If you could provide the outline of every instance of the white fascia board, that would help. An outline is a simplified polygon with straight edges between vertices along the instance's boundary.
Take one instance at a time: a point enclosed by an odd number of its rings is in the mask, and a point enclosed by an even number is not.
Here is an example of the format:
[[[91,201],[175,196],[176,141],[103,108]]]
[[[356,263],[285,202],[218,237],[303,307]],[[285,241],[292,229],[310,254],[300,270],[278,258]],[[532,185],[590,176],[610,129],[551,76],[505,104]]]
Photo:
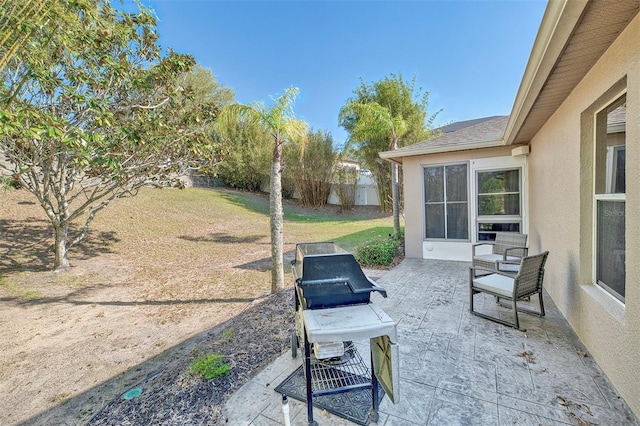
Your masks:
[[[397,151],[385,151],[379,153],[380,158],[389,161],[400,163],[399,158],[424,155],[450,152],[466,150],[472,150],[502,146],[504,145],[504,141],[501,139],[496,140],[479,142],[471,142],[447,145],[440,145],[418,148],[413,150]]]
[[[536,38],[506,126],[504,140],[506,145],[512,145],[518,132],[528,115],[533,105],[564,49],[564,48],[588,3],[588,0],[549,0]]]

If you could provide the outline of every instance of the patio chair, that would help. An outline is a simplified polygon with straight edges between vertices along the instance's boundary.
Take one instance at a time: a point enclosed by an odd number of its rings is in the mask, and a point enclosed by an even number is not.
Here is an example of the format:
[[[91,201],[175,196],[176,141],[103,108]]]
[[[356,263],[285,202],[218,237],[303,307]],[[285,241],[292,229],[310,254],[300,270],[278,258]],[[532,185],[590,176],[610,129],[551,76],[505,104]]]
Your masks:
[[[481,267],[490,269],[494,271],[498,269],[498,260],[507,265],[519,264],[521,259],[529,254],[526,246],[527,240],[527,234],[511,232],[497,232],[496,237],[494,242],[483,242],[472,245],[472,263],[474,267]],[[482,245],[492,245],[492,253],[488,254],[476,254],[476,247]],[[511,269],[511,272],[517,272],[517,267],[510,266],[504,269]]]
[[[548,250],[543,253],[522,258],[517,275],[507,273],[481,267],[471,267],[469,272],[470,294],[470,313],[514,328],[519,329],[518,311],[533,314],[541,317],[545,315],[542,292],[545,263],[548,255]],[[485,293],[495,296],[497,300],[502,299],[510,300],[515,319],[513,323],[474,310],[474,295],[478,293]],[[538,293],[540,307],[539,311],[518,307],[517,302],[527,298]],[[489,274],[477,277],[476,269]]]

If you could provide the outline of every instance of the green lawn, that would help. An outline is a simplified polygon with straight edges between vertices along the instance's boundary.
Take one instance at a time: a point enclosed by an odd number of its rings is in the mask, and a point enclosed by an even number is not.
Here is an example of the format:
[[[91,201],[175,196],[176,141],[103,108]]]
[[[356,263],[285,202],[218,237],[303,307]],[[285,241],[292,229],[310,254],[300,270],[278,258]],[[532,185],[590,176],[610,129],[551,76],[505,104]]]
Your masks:
[[[341,214],[333,212],[334,209],[316,209],[312,208],[292,207],[290,202],[284,206],[285,227],[284,232],[286,242],[334,241],[346,250],[353,251],[360,245],[370,240],[388,236],[393,232],[392,220],[390,216],[384,217],[371,217],[372,215],[365,212],[359,213],[358,207],[348,214]],[[264,215],[267,221],[269,212],[268,199],[241,192],[225,192],[220,194],[221,199],[239,208],[239,215],[246,215],[252,212]],[[366,210],[370,212],[370,208]]]
[[[29,193],[12,190],[0,192],[0,200],[3,207],[2,222],[4,256],[0,260],[0,274],[4,277],[2,285],[13,293],[33,296],[46,284],[75,286],[113,281],[113,264],[119,265],[116,269],[127,274],[122,278],[144,298],[187,298],[211,296],[211,292],[225,296],[233,294],[250,297],[265,293],[270,287],[270,240],[268,206],[268,196],[223,189],[191,189],[182,190],[172,189],[144,189],[135,197],[115,201],[97,216],[86,241],[70,249],[69,258],[77,273],[73,276],[50,274],[53,260],[49,226],[42,210]],[[392,231],[392,218],[378,213],[375,208],[359,208],[347,214],[338,213],[336,208],[302,208],[292,201],[285,201],[284,244],[289,258],[297,242],[333,241],[350,252],[365,242],[389,235]]]

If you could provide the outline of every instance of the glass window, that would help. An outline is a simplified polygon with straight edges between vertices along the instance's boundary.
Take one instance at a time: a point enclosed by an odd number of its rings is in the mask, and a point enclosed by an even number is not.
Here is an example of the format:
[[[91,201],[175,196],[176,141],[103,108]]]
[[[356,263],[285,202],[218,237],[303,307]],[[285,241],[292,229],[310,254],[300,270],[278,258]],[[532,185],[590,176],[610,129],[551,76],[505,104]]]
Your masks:
[[[425,234],[425,239],[465,240],[469,239],[468,222],[468,169],[467,164],[456,164],[452,165],[430,166],[424,168]]]
[[[445,239],[445,220],[444,203],[439,204],[426,204],[425,209],[426,238]]]
[[[611,201],[599,200],[597,203],[597,237],[598,253],[596,262],[597,278],[599,284],[614,295],[614,296],[624,302],[625,289],[625,202],[621,201]]]
[[[508,223],[490,222],[478,222],[478,241],[495,241],[496,232],[521,232],[520,226],[519,222],[514,223],[512,222]]]
[[[623,303],[625,299],[625,264],[626,260],[625,235],[625,193],[626,187],[625,170],[626,106],[626,96],[623,96],[598,114],[596,118],[595,166],[595,236],[596,244],[595,263],[596,283]]]
[[[507,170],[484,172],[478,172],[478,215],[520,215],[520,188],[519,169]]]
[[[626,148],[623,146],[615,146],[613,152],[614,152],[613,159],[614,163],[612,167],[613,176],[612,177],[613,186],[612,191],[614,193],[625,193],[625,166]]]
[[[521,198],[520,169],[506,169],[502,170],[482,171],[477,172],[478,222],[478,241],[494,241],[496,232],[521,232]]]
[[[443,189],[444,185],[444,166],[440,167],[428,167],[424,169],[425,183],[425,200],[427,203],[436,202],[444,202],[444,193]]]

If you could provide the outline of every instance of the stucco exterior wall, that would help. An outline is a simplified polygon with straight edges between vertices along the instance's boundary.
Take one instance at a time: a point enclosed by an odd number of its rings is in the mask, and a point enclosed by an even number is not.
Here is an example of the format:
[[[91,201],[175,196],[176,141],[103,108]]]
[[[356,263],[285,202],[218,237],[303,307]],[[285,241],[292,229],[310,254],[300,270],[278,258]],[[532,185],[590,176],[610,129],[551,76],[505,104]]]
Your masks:
[[[442,164],[484,158],[511,156],[512,147],[500,147],[469,151],[460,151],[411,157],[406,157],[403,162],[404,206],[405,229],[410,231],[405,234],[405,256],[412,258],[423,258],[423,240],[424,228],[423,223],[424,219],[423,198],[423,179],[422,170],[423,166],[431,164]],[[469,257],[471,252],[469,243]]]
[[[640,108],[640,14],[629,25],[531,141],[531,153],[529,157],[529,199],[530,251],[550,250],[545,276],[545,287],[595,359],[636,414],[640,416],[640,360],[638,353],[640,344],[640,209]],[[593,257],[593,113],[614,100],[622,88],[627,90],[626,159],[626,290],[624,306],[594,284]]]

